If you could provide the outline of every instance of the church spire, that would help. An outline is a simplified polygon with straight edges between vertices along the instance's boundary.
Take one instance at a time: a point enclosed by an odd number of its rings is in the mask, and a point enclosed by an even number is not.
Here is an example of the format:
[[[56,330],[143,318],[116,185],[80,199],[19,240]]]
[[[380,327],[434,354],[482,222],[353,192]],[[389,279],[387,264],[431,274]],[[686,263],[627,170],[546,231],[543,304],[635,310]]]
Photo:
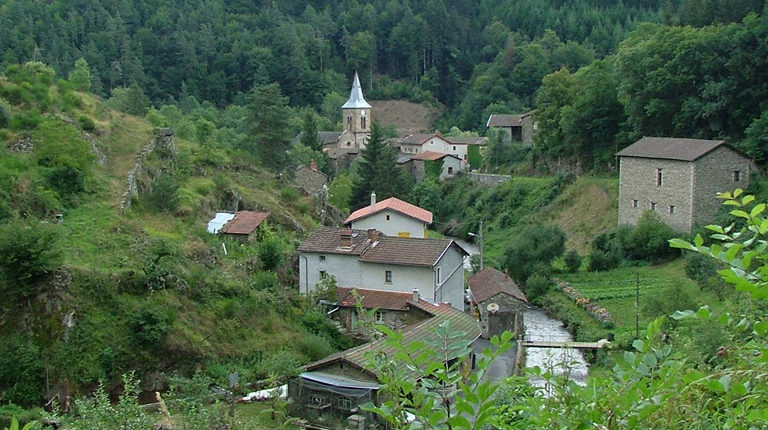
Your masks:
[[[347,109],[366,108],[370,109],[372,107],[364,99],[358,75],[356,70],[352,87],[348,101],[342,106],[343,109]]]

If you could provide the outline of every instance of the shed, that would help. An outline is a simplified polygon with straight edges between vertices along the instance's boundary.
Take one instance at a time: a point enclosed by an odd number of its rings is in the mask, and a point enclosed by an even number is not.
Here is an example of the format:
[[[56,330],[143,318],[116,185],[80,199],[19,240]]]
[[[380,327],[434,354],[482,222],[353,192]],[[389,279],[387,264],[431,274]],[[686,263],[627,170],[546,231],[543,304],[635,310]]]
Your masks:
[[[269,216],[269,212],[238,211],[233,215],[235,216],[219,230],[219,233],[238,238],[238,239],[246,241],[252,239],[254,234],[265,219]]]
[[[523,313],[528,303],[527,299],[514,281],[506,274],[491,267],[487,267],[468,278],[467,282],[469,286],[473,305],[477,307],[477,311],[480,317],[484,337],[489,337],[505,330],[510,330],[520,335],[523,329]],[[489,312],[488,305],[493,304],[499,307],[493,312]]]

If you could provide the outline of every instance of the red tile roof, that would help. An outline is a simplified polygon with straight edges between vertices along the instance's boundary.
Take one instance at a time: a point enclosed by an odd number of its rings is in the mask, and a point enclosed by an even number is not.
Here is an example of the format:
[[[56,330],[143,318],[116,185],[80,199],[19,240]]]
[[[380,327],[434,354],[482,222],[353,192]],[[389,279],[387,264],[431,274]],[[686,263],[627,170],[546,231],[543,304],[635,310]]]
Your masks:
[[[430,151],[427,151],[417,154],[411,156],[411,159],[418,160],[434,161],[441,159],[445,157],[452,157],[458,159],[460,158],[452,154],[448,154]]]
[[[468,283],[474,299],[476,303],[481,303],[499,294],[507,294],[526,303],[527,299],[517,285],[508,275],[490,267],[487,267],[468,278]]]
[[[413,293],[396,292],[375,290],[347,288],[338,288],[336,289],[340,307],[356,307],[357,301],[352,290],[356,290],[361,302],[362,307],[366,309],[371,309],[376,308],[384,310],[406,310],[408,305],[413,299]]]
[[[345,224],[367,217],[384,210],[391,210],[397,212],[424,222],[431,225],[433,218],[433,214],[429,211],[394,197],[375,203],[375,208],[371,209],[370,205],[362,208],[355,211],[345,220]]]
[[[235,217],[222,227],[219,231],[220,233],[229,234],[243,234],[248,235],[255,231],[262,222],[269,216],[269,212],[238,211],[235,215]]]

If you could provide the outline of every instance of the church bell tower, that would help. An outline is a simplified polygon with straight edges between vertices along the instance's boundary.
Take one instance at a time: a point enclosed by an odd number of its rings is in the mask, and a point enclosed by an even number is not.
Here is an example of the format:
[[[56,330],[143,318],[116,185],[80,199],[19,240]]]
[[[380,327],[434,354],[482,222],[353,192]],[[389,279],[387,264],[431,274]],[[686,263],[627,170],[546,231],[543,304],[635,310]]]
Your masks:
[[[354,80],[351,90],[349,99],[342,107],[343,118],[345,131],[350,134],[354,141],[354,145],[360,149],[364,148],[370,135],[371,119],[371,105],[366,102],[363,95],[357,72],[355,72]]]

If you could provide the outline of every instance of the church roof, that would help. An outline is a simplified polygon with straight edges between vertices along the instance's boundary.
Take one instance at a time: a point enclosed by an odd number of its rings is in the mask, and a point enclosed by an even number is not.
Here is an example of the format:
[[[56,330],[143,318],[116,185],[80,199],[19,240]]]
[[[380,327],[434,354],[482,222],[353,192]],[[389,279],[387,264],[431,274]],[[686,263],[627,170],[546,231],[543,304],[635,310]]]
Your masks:
[[[357,72],[355,72],[354,80],[349,99],[342,107],[344,109],[367,108],[371,108],[371,105],[366,102],[363,95]]]

